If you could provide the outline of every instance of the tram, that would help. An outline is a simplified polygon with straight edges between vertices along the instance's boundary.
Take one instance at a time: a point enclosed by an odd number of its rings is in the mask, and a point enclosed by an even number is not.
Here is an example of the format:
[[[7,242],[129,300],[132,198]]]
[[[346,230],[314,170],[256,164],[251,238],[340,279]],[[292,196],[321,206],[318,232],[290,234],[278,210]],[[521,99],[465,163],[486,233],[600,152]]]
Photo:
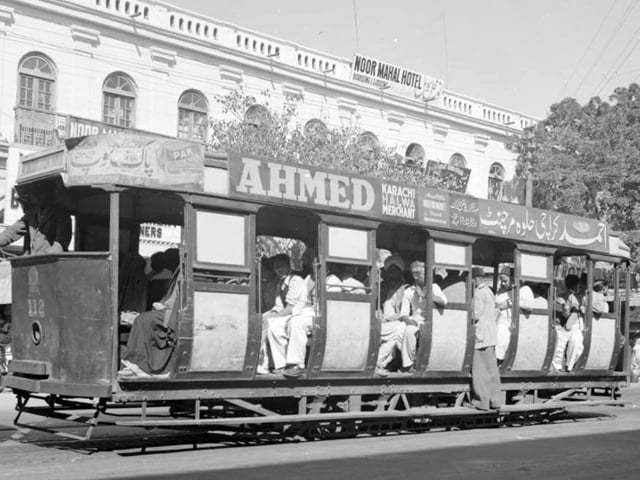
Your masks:
[[[29,411],[30,398],[45,398],[49,412],[90,406],[94,411],[90,429],[100,414],[122,406],[139,408],[140,418],[118,421],[122,425],[292,428],[297,432],[360,432],[389,429],[429,429],[440,422],[484,421],[481,413],[463,406],[471,388],[471,362],[474,345],[471,268],[481,266],[494,286],[505,265],[512,270],[513,292],[526,282],[542,285],[547,307],[524,312],[515,293],[511,307],[512,329],[506,355],[501,365],[501,387],[506,394],[533,393],[532,402],[512,402],[490,416],[493,422],[515,415],[558,411],[568,396],[604,388],[611,392],[628,384],[628,308],[621,298],[629,298],[629,249],[604,222],[355,174],[239,154],[205,154],[202,145],[177,140],[124,134],[82,137],[22,158],[16,188],[23,193],[37,188],[41,181],[56,182],[55,200],[74,216],[74,235],[70,252],[12,258],[13,359],[1,382],[16,394],[18,412]],[[139,251],[140,226],[150,222],[179,228],[179,297],[173,305],[177,336],[166,375],[126,376],[118,375],[130,325],[122,324],[123,270]],[[276,373],[258,374],[262,328],[260,307],[261,281],[257,244],[264,236],[293,239],[314,250],[315,313],[307,347],[305,374],[292,380]],[[375,375],[381,329],[377,315],[381,267],[377,253],[382,249],[426,264],[427,305],[432,305],[432,284],[439,281],[449,300],[445,307],[426,309],[413,371]],[[584,350],[571,373],[552,369],[556,337],[554,307],[562,276],[571,268],[590,286],[600,275],[607,275],[609,312],[596,316],[586,295]],[[357,294],[327,290],[325,280],[333,263],[359,269],[366,289]],[[152,419],[147,412],[152,406],[167,407],[172,416]],[[459,279],[450,289],[445,279]]]

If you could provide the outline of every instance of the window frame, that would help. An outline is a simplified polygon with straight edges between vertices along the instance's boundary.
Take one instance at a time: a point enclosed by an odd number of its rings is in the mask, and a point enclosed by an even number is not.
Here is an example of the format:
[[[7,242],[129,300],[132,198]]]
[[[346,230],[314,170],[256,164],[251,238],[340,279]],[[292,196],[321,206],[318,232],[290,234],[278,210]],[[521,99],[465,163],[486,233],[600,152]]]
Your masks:
[[[492,200],[501,201],[503,197],[503,190],[505,175],[506,174],[505,169],[501,163],[497,162],[493,162],[490,167],[488,177],[488,190],[487,199]],[[496,185],[498,188],[494,188]]]
[[[126,128],[135,128],[136,114],[137,87],[132,78],[128,75],[122,72],[113,72],[106,77],[102,87],[102,121],[106,124]],[[130,90],[125,90],[120,82],[114,88],[107,83],[116,79],[119,79],[130,85]],[[113,121],[107,115],[107,101],[113,101],[113,105],[109,106],[113,112]],[[120,114],[119,112],[125,112],[129,110],[129,116]]]
[[[207,137],[208,129],[209,104],[205,96],[202,92],[193,89],[182,92],[178,100],[177,138],[205,142]],[[183,117],[187,119],[186,130],[182,126],[182,121]],[[184,97],[190,97],[192,101],[187,103]],[[197,105],[199,100],[202,105]],[[203,124],[198,123],[203,120]],[[198,101],[195,100],[197,96]]]
[[[17,68],[18,78],[16,97],[16,103],[17,107],[30,110],[51,113],[56,111],[56,104],[55,86],[57,75],[57,71],[54,63],[50,58],[43,54],[38,52],[31,52],[24,56],[20,61]],[[36,64],[33,68],[24,65],[31,60],[35,60]],[[42,71],[45,66],[50,70],[50,72]],[[45,100],[40,102],[44,95]],[[26,84],[30,81],[30,85]]]

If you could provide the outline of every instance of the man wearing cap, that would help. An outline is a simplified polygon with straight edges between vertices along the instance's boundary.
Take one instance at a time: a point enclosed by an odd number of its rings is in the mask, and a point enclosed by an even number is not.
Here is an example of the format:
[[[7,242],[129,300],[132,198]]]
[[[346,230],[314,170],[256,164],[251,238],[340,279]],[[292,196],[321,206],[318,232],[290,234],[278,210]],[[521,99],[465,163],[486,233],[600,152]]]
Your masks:
[[[389,372],[387,368],[401,347],[401,343],[404,336],[406,325],[405,321],[410,313],[410,306],[404,294],[406,286],[403,279],[404,261],[397,255],[392,255],[385,259],[382,275],[383,279],[380,286],[380,294],[378,316],[381,322],[380,344],[376,372],[379,376],[386,376]]]
[[[405,301],[409,304],[410,310],[409,315],[406,321],[407,324],[401,346],[402,364],[403,370],[409,373],[414,373],[413,369],[415,360],[418,338],[420,327],[424,322],[424,313],[427,307],[426,276],[426,270],[424,262],[417,260],[411,263],[410,268],[414,283],[405,290]],[[436,307],[444,307],[447,303],[447,299],[437,283],[432,282],[432,300]]]
[[[494,295],[488,283],[482,281],[484,274],[483,268],[473,267],[472,274],[474,289],[472,315],[475,327],[475,344],[472,365],[472,385],[474,397],[472,401],[473,406],[479,410],[498,409],[502,404],[502,397],[500,389],[500,378],[495,351],[496,339],[496,304]]]
[[[31,255],[61,253],[67,251],[72,236],[71,219],[69,214],[54,204],[55,183],[47,181],[34,186],[34,203],[22,197],[21,202],[25,214],[19,220],[0,233],[0,248],[15,242],[21,237],[25,238],[23,250],[25,255]]]

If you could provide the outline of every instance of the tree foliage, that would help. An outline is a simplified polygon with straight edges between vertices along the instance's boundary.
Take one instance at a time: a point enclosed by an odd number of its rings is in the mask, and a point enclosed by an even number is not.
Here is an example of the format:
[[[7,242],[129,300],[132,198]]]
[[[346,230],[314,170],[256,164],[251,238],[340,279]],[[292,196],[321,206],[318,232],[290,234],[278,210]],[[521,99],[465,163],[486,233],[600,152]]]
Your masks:
[[[626,242],[631,246],[633,259],[640,260],[640,154],[640,86],[636,83],[615,89],[608,102],[595,97],[582,106],[574,98],[567,98],[551,106],[549,116],[520,138],[516,138],[511,148],[519,154],[516,174],[521,180],[530,175],[533,180],[533,206],[557,210],[607,221],[613,229],[621,231]]]
[[[406,165],[401,161],[405,159],[392,150],[381,145],[373,146],[362,141],[361,135],[363,131],[358,126],[344,126],[340,127],[320,126],[306,130],[297,113],[298,105],[302,98],[287,97],[282,108],[277,110],[271,106],[269,92],[262,92],[260,102],[255,97],[248,95],[241,89],[225,95],[216,96],[215,99],[222,107],[225,118],[211,120],[211,147],[219,150],[243,152],[269,158],[349,172],[414,185],[421,185],[442,188],[441,179],[427,177],[424,165]],[[248,119],[245,114],[250,108],[258,105],[264,109],[262,115],[255,119]]]

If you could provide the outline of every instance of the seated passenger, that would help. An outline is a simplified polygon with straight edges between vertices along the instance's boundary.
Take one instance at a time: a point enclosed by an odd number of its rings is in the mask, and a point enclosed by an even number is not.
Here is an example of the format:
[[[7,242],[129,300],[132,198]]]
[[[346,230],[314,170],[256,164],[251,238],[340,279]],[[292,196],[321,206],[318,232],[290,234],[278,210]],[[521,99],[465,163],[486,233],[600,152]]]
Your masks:
[[[277,254],[272,259],[274,271],[279,281],[277,292],[273,308],[263,314],[263,334],[262,338],[263,344],[262,348],[263,352],[267,351],[266,347],[269,347],[274,368],[273,373],[281,373],[286,365],[286,354],[289,337],[289,321],[294,313],[299,315],[307,305],[308,297],[307,284],[303,278],[291,273],[291,265],[289,256],[285,254]],[[262,363],[258,366],[257,373],[262,374],[269,373],[268,355],[264,354]]]
[[[528,282],[521,287],[519,294],[519,303],[520,309],[526,312],[530,312],[535,309],[540,309],[544,310],[548,309],[548,304],[545,287],[541,284],[531,283]]]
[[[584,327],[583,319],[581,311],[581,303],[578,297],[578,290],[580,279],[575,275],[569,274],[565,279],[565,283],[566,291],[564,296],[559,296],[556,301],[559,312],[560,323],[556,328],[556,344],[552,366],[558,371],[562,371],[564,366],[565,356],[566,354],[566,371],[572,371],[583,350],[583,338],[582,331]]]
[[[596,280],[593,286],[593,290],[591,296],[591,304],[592,312],[597,316],[604,314],[609,312],[609,306],[606,300],[605,292],[607,288],[606,283],[602,280]],[[582,313],[585,313],[586,307],[586,303],[587,297],[584,297],[583,302],[581,309]]]
[[[176,302],[179,298],[180,290],[179,269],[175,271],[169,290],[163,299],[153,305],[154,310],[144,312],[137,316],[133,322],[126,347],[123,353],[122,362],[126,367],[118,373],[124,376],[130,375],[141,376],[152,375],[168,377],[170,373],[167,369],[177,338],[176,334],[178,319]]]
[[[149,265],[145,272],[148,278],[147,310],[151,309],[153,304],[161,299],[167,293],[173,274],[173,270],[167,267],[165,259],[166,257],[165,252],[156,252],[149,258]]]
[[[120,312],[134,312],[136,314],[147,310],[147,304],[146,300],[147,296],[148,281],[145,272],[146,263],[143,257],[136,253],[131,252],[122,254],[119,260],[118,291],[118,307]]]
[[[387,368],[400,349],[406,326],[405,321],[410,312],[410,307],[404,296],[406,286],[403,280],[404,262],[400,256],[392,255],[385,260],[382,275],[383,279],[380,288],[380,306],[377,315],[381,322],[379,355],[378,355],[376,373],[381,376],[386,376],[389,372]]]
[[[342,290],[344,293],[361,294],[365,294],[366,292],[365,285],[361,281],[356,278],[357,269],[357,265],[347,264],[343,264],[342,266],[340,278],[342,283]]]
[[[427,308],[426,301],[425,263],[421,261],[413,261],[410,266],[413,279],[413,284],[405,290],[405,300],[409,305],[410,310],[409,315],[406,320],[407,325],[404,334],[401,349],[403,371],[404,370],[409,373],[415,373],[414,365],[417,347],[420,326],[424,323],[423,311]],[[433,282],[432,287],[432,295],[435,306],[440,307],[446,306],[447,300],[437,283]]]
[[[260,312],[263,313],[269,311],[275,306],[275,302],[279,281],[273,269],[272,260],[267,257],[262,257],[260,267],[260,278],[261,286],[260,290],[261,298],[261,307]]]
[[[326,292],[342,292],[342,281],[340,277],[340,265],[333,263],[327,263],[327,276],[325,281],[326,287]]]

